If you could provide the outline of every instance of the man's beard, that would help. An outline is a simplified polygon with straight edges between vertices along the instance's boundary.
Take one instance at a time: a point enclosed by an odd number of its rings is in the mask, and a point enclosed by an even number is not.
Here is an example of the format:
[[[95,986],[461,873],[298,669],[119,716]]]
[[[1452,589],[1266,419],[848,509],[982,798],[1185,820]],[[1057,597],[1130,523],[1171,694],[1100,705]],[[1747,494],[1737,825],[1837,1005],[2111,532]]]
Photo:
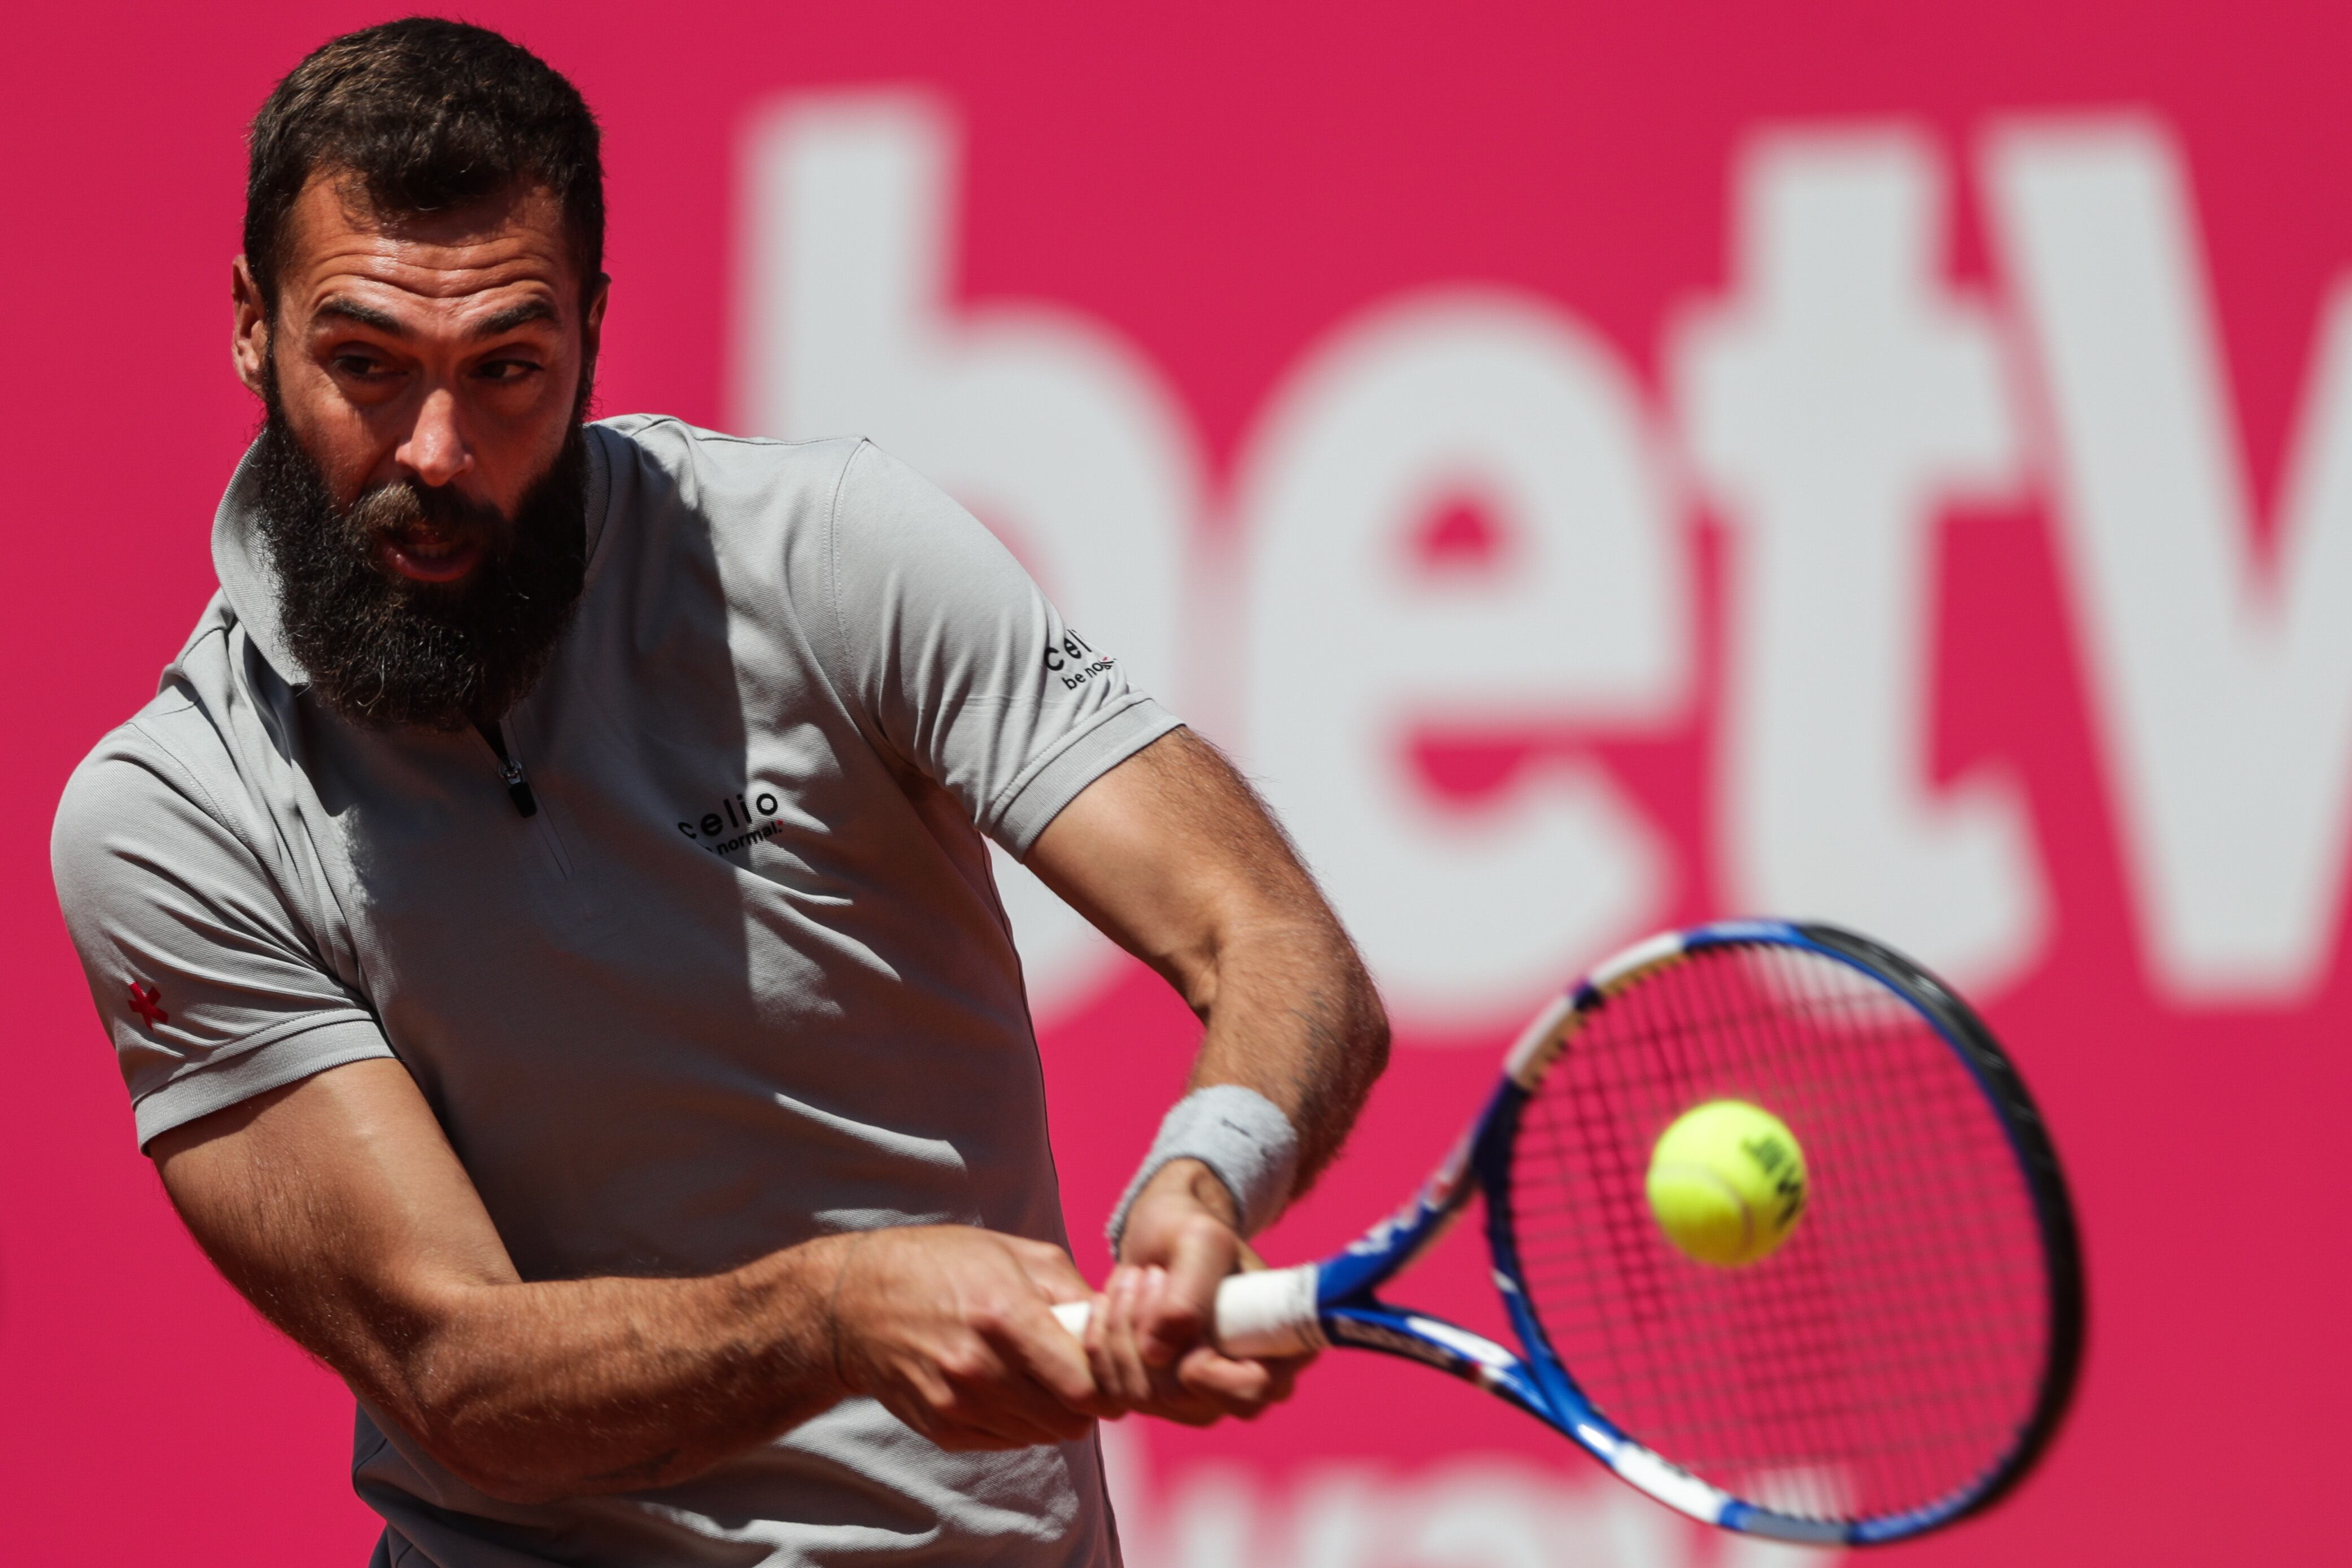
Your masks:
[[[254,453],[262,533],[278,578],[282,630],[289,653],[305,668],[314,695],[345,719],[374,730],[413,726],[446,732],[495,722],[526,694],[542,673],[577,604],[585,574],[586,437],[576,417],[550,470],[530,485],[510,518],[446,486],[435,489],[404,478],[363,490],[347,506],[337,503],[324,474],[286,422],[268,371],[267,414]],[[467,575],[446,585],[409,580],[379,561],[378,547],[422,522],[483,549]]]

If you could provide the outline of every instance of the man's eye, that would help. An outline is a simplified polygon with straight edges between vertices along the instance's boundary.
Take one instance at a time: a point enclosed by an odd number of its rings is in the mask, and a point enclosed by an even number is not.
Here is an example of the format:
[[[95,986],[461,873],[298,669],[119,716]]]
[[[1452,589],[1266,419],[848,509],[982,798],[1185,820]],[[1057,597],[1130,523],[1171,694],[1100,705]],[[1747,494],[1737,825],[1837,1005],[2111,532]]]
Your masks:
[[[373,379],[387,372],[383,361],[365,355],[344,354],[336,356],[331,361],[333,367],[339,373],[359,379]]]
[[[499,360],[487,362],[477,371],[482,378],[496,382],[507,382],[518,381],[539,371],[541,367],[528,361],[517,360]]]

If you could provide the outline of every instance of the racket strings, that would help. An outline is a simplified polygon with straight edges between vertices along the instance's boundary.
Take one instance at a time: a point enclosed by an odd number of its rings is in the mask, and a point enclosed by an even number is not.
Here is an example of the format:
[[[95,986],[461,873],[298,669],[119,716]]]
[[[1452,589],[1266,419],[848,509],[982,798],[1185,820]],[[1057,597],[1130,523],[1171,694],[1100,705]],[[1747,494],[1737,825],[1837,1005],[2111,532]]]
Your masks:
[[[1910,1004],[1858,971],[1804,949],[1761,946],[1705,949],[1631,986],[1592,1013],[1525,1109],[1513,1160],[1512,1216],[1530,1301],[1561,1360],[1602,1412],[1662,1456],[1742,1496],[1843,1518],[1897,1512],[1946,1496],[1997,1465],[2030,1415],[2047,1354],[2047,1276],[2031,1201],[2000,1120],[1963,1063]],[[1742,1270],[1710,1269],[1675,1252],[1649,1216],[1643,1183],[1652,1145],[1676,1115],[1714,1097],[1748,1100],[1783,1118],[1806,1151],[1809,1211],[1778,1254]]]
[[[1906,1356],[1869,1368],[1857,1364],[1853,1334],[1839,1334],[1837,1322],[1814,1308],[1820,1293],[1817,1280],[1806,1280],[1800,1290],[1779,1290],[1746,1312],[1759,1331],[1755,1337],[1780,1375],[1777,1381],[1750,1373],[1746,1380],[1750,1395],[1771,1392],[1774,1381],[1817,1388],[1823,1397],[1800,1403],[1750,1399],[1747,1411],[1790,1440],[1811,1447],[1840,1416],[1868,1433],[1869,1452],[1882,1460],[1894,1452],[1901,1437],[1889,1411],[1908,1408],[1921,1393]],[[1851,998],[1822,996],[1818,977],[1788,973],[1783,950],[1764,949],[1754,955],[1777,968],[1790,1006],[1742,1019],[1742,1029],[1752,1033],[1749,1049],[1768,1051],[1777,1064],[1791,1057],[1799,1027],[1821,1027],[1837,1003]],[[1864,1073],[1856,1076],[1857,1098],[1873,1120],[1885,1120],[1891,1074]],[[1913,1339],[1922,1328],[1916,1313],[1898,1312],[1891,1326],[1896,1338]],[[1883,1027],[1845,1036],[1855,1047],[1877,1046],[1883,1057],[1888,1031]],[[1887,1390],[1884,1398],[1859,1397],[1853,1386],[1873,1370]],[[1791,1258],[1792,1268],[1815,1276],[1820,1272],[1819,1258],[1801,1253]],[[1721,998],[1727,972],[1719,965],[1701,973]],[[1916,1164],[1918,1144],[1907,1139],[1895,1146]]]
[[[1948,1401],[1980,1422],[1969,1430],[2005,1436],[2029,1415],[2045,1318],[2041,1297],[2040,1251],[2031,1233],[2030,1201],[2009,1155],[2006,1139],[1986,1102],[1956,1092],[1943,1096],[1942,1114],[1918,1124],[1921,1134],[1947,1133],[1946,1137],[1906,1136],[1891,1146],[1905,1156],[1901,1179],[1881,1186],[1877,1230],[1900,1236],[1909,1230],[1907,1194],[1926,1190],[1955,1155],[1980,1156],[1971,1164],[1987,1179],[1979,1191],[1997,1203],[1960,1202],[1939,1206],[1938,1216],[1968,1234],[1962,1247],[1906,1248],[1906,1258],[1946,1265],[1915,1276],[1936,1293],[1892,1293],[1884,1318],[1916,1336],[1918,1351],[1886,1363],[1884,1376],[1912,1394],[1922,1408]],[[1900,1092],[1921,1075],[1868,1074],[1860,1079],[1858,1097],[1883,1124],[1902,1124],[1906,1111],[1936,1097]],[[2029,1262],[2029,1312],[2022,1318],[2002,1313],[2001,1293],[1989,1287],[1994,1270],[1977,1266],[1979,1259]],[[1986,1400],[1986,1386],[1951,1374],[1999,1364],[2021,1342],[2027,1346],[2026,1379],[1999,1389],[2002,1397]],[[1790,986],[1816,993],[1829,982],[1822,965],[1794,949],[1774,949],[1770,958]],[[2005,1253],[1990,1221],[2003,1213],[2028,1218],[2027,1249]],[[1945,1054],[1926,1056],[1943,1082],[1962,1090],[1975,1087],[1958,1060]],[[1894,1451],[1900,1432],[1885,1437],[1881,1451]],[[2030,1327],[2024,1340],[2002,1328]],[[2015,1281],[2017,1270],[2002,1266],[1997,1271]],[[1897,1059],[1920,1060],[1896,1048]]]
[[[1859,1426],[1868,1416],[1872,1455],[1885,1457],[1916,1448],[1902,1442],[1903,1432],[1890,1411],[1910,1408],[1946,1393],[1933,1375],[1933,1368],[1976,1362],[1984,1353],[1981,1335],[1967,1332],[1990,1320],[1980,1312],[1942,1310],[1967,1306],[1971,1275],[1947,1266],[1966,1249],[1906,1249],[1905,1281],[1936,1287],[1934,1296],[1883,1296],[1877,1301],[1879,1320],[1919,1348],[1911,1354],[1860,1361],[1849,1354],[1855,1335],[1847,1333],[1838,1351],[1845,1359],[1843,1380],[1824,1378],[1825,1387],[1843,1381],[1850,1389],[1867,1379],[1886,1390],[1886,1397],[1867,1398],[1850,1392],[1841,1404]],[[1797,1040],[1798,1022],[1815,1023],[1822,1017],[1823,992],[1832,974],[1793,950],[1768,949],[1758,954],[1775,970],[1782,993],[1801,1000],[1783,1016],[1758,1025],[1783,1058]],[[1915,1074],[1884,1071],[1857,1073],[1852,1081],[1853,1103],[1871,1124],[1896,1125],[1901,1108],[1921,1098],[1902,1092]],[[1888,1142],[1883,1190],[1916,1195],[1927,1169],[1941,1162],[1931,1158],[1928,1138],[1912,1136]],[[1884,1065],[1900,1066],[1908,1053],[1897,1050],[1889,1064],[1884,1038],[1869,1042]],[[1954,1124],[1944,1119],[1916,1123],[1919,1133],[1932,1133]],[[1792,1261],[1818,1271],[1821,1260],[1799,1254]],[[1915,1058],[1945,1068],[1948,1053]],[[1954,1063],[1947,1081],[1962,1082],[1964,1071]],[[1965,1220],[1978,1212],[1965,1204],[1954,1211]],[[1718,967],[1712,977],[1719,990],[1727,972]],[[1814,1432],[1784,1434],[1810,1441]],[[1892,1234],[1905,1235],[1910,1228],[1900,1225]],[[1906,1212],[1916,1198],[1907,1197],[1902,1207]]]

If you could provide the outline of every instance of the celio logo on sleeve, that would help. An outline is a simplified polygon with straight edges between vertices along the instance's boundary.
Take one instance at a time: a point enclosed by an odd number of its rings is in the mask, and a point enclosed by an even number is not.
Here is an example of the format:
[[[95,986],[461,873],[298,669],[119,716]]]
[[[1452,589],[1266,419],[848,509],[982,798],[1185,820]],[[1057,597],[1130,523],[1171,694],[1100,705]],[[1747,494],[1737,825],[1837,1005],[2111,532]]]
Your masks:
[[[1091,678],[1111,669],[1117,661],[1109,656],[1096,656],[1092,647],[1074,632],[1066,629],[1058,645],[1048,644],[1044,655],[1044,663],[1047,671],[1056,675],[1065,688],[1075,690]]]
[[[761,789],[754,794],[740,792],[722,796],[719,810],[706,812],[697,820],[681,820],[675,824],[681,834],[716,854],[724,855],[774,836],[783,825],[776,816],[781,803],[773,790]]]

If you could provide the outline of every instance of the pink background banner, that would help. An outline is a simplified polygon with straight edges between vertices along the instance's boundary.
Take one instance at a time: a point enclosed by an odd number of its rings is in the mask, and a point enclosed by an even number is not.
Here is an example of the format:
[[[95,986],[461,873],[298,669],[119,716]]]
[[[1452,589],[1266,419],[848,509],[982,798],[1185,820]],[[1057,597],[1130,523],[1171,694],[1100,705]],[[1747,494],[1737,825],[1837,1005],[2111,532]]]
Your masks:
[[[1475,1107],[1517,1017],[1611,947],[1667,925],[1743,912],[1834,918],[1888,938],[1978,996],[2042,1100],[2075,1186],[2091,1269],[2091,1351],[2075,1413],[2042,1471],[1995,1517],[1901,1552],[1946,1563],[2328,1560],[2352,1368],[2342,1349],[2341,1146],[2352,1090],[2342,911],[2352,803],[2352,26],[2324,5],[1314,5],[958,6],[473,5],[573,76],[606,124],[614,287],[599,404],[770,435],[867,433],[950,488],[1009,540],[1084,632],[1241,758],[1285,815],[1363,944],[1400,1024],[1397,1055],[1342,1165],[1263,1245],[1279,1260],[1332,1248],[1404,1193]],[[218,1282],[162,1201],[47,889],[48,822],[69,767],[145,697],[211,591],[207,523],[257,412],[229,374],[227,282],[242,202],[242,126],[277,77],[325,36],[394,14],[361,6],[85,5],[18,15],[0,68],[5,338],[8,811],[0,821],[11,1009],[0,1172],[0,1557],[11,1563],[362,1563],[373,1526],[348,1490],[349,1398]],[[1760,1565],[1772,1552],[1683,1527],[1524,1417],[1403,1364],[1332,1355],[1286,1408],[1245,1429],[1122,1428],[1110,1455],[1138,1568]],[[1193,1026],[1175,1000],[1007,868],[1048,1070],[1057,1156],[1080,1265],[1101,1272],[1100,1221],[1182,1076]],[[1473,1268],[1428,1303],[1481,1319]]]

